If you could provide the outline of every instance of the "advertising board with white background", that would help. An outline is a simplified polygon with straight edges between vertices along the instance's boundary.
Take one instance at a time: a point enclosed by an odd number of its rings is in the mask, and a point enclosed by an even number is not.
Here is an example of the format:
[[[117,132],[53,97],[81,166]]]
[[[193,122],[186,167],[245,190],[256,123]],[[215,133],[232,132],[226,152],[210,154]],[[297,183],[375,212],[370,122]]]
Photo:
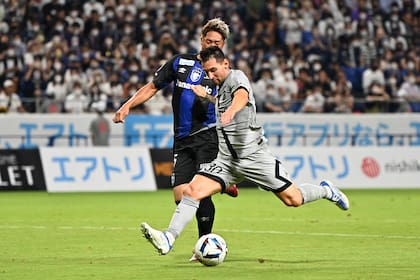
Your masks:
[[[324,179],[328,179],[338,186],[345,189],[360,188],[378,189],[389,188],[420,188],[420,148],[394,147],[354,147],[345,149],[338,147],[286,147],[282,148],[270,147],[273,154],[284,164],[293,180],[298,184],[306,182],[317,183]],[[158,189],[148,147],[120,148],[41,148],[41,157],[48,192],[89,191],[152,191]]]
[[[316,114],[258,114],[257,118],[264,128],[270,148],[285,164],[296,182],[317,182],[326,178],[345,188],[420,188],[420,114],[362,114],[358,115]],[[0,119],[0,145],[2,149],[40,148],[43,167],[49,191],[105,191],[152,190],[156,189],[149,152],[149,147],[171,149],[173,143],[172,116],[130,115],[124,124],[111,124],[110,148],[92,148],[89,137],[89,122],[96,114],[71,115],[67,114],[1,114]],[[105,116],[111,121],[113,114],[109,113]],[[137,168],[137,174],[132,170]]]
[[[275,147],[271,147],[271,151],[275,154],[286,167],[293,180],[298,184],[305,182],[317,183],[324,179],[328,179],[338,186],[345,188],[420,188],[420,148],[406,147],[353,147],[349,148],[331,147],[287,147],[283,148]]]
[[[256,118],[263,127],[270,146],[294,147],[303,146],[323,147],[328,146],[348,147],[353,146],[415,146],[420,147],[420,114],[306,114],[295,114],[287,113],[277,114],[259,113]],[[50,146],[58,147],[91,146],[89,127],[90,122],[97,115],[85,113],[86,114],[0,114],[0,148],[6,149],[15,148],[34,148]],[[108,113],[104,115],[111,123],[110,146],[145,146],[157,148],[172,148],[173,142],[173,115],[156,115],[134,114],[128,116],[123,124],[112,124],[113,113]]]
[[[43,169],[48,192],[97,192],[116,191],[153,191],[157,189],[150,153],[147,147],[126,148],[88,147],[79,147],[77,148],[40,148],[40,152]]]

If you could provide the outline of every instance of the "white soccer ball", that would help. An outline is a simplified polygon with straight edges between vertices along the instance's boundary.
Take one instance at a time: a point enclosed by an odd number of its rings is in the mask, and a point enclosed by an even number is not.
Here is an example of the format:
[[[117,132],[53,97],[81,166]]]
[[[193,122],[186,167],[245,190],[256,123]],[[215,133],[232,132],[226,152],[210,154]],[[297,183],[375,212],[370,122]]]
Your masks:
[[[213,233],[209,233],[211,234],[204,235],[200,237],[195,246],[195,253],[197,258],[203,265],[210,266],[214,266],[218,265],[223,262],[226,256],[228,250],[227,245],[224,239],[219,235]]]

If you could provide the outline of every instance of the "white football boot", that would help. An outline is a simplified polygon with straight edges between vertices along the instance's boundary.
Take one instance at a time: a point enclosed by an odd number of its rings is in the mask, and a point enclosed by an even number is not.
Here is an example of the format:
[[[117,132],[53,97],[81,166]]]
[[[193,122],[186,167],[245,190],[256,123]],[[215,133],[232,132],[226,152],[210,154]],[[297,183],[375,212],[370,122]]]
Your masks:
[[[348,200],[347,196],[336,187],[329,181],[328,180],[324,180],[320,182],[320,186],[322,186],[326,188],[328,193],[326,198],[331,201],[335,203],[340,209],[344,210],[348,210],[350,206],[349,200]]]
[[[141,223],[141,230],[144,236],[157,250],[160,255],[165,255],[169,253],[172,248],[172,245],[167,236],[164,232],[154,229],[146,223]]]
[[[198,262],[198,259],[195,253],[194,252],[189,260],[189,262]]]

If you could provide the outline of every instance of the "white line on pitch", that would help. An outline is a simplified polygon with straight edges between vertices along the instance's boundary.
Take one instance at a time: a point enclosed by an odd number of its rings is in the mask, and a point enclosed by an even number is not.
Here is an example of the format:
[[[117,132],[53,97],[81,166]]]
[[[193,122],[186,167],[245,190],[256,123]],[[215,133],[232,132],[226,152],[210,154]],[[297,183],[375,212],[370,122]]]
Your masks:
[[[411,235],[406,236],[400,235],[392,235],[370,234],[339,233],[316,232],[286,231],[255,230],[237,229],[219,229],[216,231],[221,232],[243,233],[252,234],[262,234],[285,235],[317,236],[336,237],[361,238],[377,238],[396,239],[400,239],[413,240],[420,239],[420,236],[415,236]],[[0,225],[0,229],[24,229],[45,230],[49,228],[55,228],[61,230],[109,230],[113,231],[134,230],[138,230],[137,227],[96,226],[58,226],[32,225]]]
[[[263,234],[286,235],[296,235],[319,236],[339,237],[362,238],[377,238],[400,239],[420,239],[420,236],[411,236],[391,235],[368,234],[363,234],[341,233],[325,233],[309,232],[291,231],[293,232],[277,231],[266,231],[260,230],[262,231],[250,230],[234,230],[224,229],[226,230],[221,229],[220,232],[231,232],[240,233]]]

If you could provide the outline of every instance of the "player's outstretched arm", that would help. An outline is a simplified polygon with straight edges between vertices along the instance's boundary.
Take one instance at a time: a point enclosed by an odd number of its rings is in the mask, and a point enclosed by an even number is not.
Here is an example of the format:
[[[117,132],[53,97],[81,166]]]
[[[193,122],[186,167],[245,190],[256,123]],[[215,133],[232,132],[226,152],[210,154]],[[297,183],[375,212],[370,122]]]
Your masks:
[[[244,88],[240,88],[234,93],[234,97],[231,104],[224,113],[221,114],[221,122],[223,126],[227,125],[228,124],[232,121],[235,116],[235,114],[244,108],[247,104],[249,100],[248,97],[248,93]]]
[[[116,112],[113,118],[113,122],[116,123],[123,123],[126,117],[129,113],[130,109],[136,106],[144,103],[148,100],[153,96],[155,95],[158,90],[155,86],[153,82],[149,82],[144,86],[136,91],[136,93],[121,106]]]

